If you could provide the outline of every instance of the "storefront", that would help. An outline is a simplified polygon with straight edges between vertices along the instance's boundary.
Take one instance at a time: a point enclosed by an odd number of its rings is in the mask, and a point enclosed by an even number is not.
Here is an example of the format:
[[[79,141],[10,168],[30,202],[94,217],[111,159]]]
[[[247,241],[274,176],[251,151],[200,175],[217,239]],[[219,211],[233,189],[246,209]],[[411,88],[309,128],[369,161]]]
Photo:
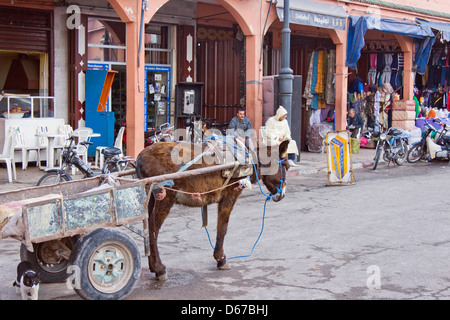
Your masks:
[[[359,137],[366,135],[370,136],[371,132],[379,130],[378,124],[385,129],[393,126],[406,130],[412,130],[415,126],[414,122],[415,118],[414,110],[407,110],[403,108],[398,112],[395,107],[407,104],[413,99],[412,90],[412,81],[415,74],[424,74],[435,38],[431,28],[420,25],[409,19],[395,19],[378,15],[363,15],[361,16],[350,16],[349,21],[347,60],[347,64],[354,72],[354,76],[349,77],[349,108],[352,107],[361,117],[364,123],[360,132]]]
[[[84,14],[83,9],[81,19],[82,24],[80,28],[71,30],[70,51],[76,52],[71,57],[73,63],[77,66],[71,78],[71,84],[74,94],[71,98],[73,111],[69,120],[73,127],[94,126],[94,131],[108,137],[108,141],[102,140],[102,145],[110,145],[114,144],[114,138],[121,127],[126,125],[127,103],[127,59],[127,24],[109,14],[102,17],[95,14],[103,11],[95,9],[93,14]],[[145,78],[140,88],[146,95],[144,113],[140,118],[145,130],[158,126],[162,123],[170,121],[171,80],[173,71],[172,64],[172,26],[165,24],[151,23],[145,25],[142,48],[144,55]],[[107,69],[115,72],[110,94],[102,117],[98,117],[96,112],[98,99],[103,86]]]
[[[290,1],[291,42],[290,63],[294,77],[294,87],[291,124],[291,130],[295,139],[302,150],[311,149],[306,142],[309,138],[312,125],[324,122],[331,131],[335,129],[335,108],[339,109],[337,114],[341,115],[342,95],[341,79],[345,76],[343,71],[337,72],[336,65],[343,65],[344,42],[342,36],[346,30],[347,13],[342,6],[312,1]],[[264,73],[265,79],[264,96],[266,99],[267,91],[274,91],[273,75],[278,75],[281,65],[281,32],[283,17],[283,1],[278,1],[276,10],[279,21],[274,22],[265,37],[264,52]],[[273,115],[278,105],[278,97],[270,98],[265,100],[263,115],[264,120]]]
[[[117,19],[92,17],[88,17],[87,39],[88,55],[88,65],[87,70],[111,70],[116,71],[108,103],[107,111],[115,113],[115,132],[126,122],[126,36],[126,24]],[[145,73],[146,106],[145,111],[145,130],[150,129],[170,120],[170,106],[171,52],[169,34],[170,25],[148,24],[145,28]],[[88,99],[92,89],[98,91],[98,87],[86,87],[86,99]],[[95,73],[91,73],[94,78]]]
[[[53,36],[54,15],[50,5],[46,6],[44,1],[41,9],[35,8],[21,8],[9,6],[0,6],[0,149],[4,144],[5,138],[11,127],[18,127],[24,137],[26,145],[31,148],[38,146],[37,130],[39,126],[45,125],[48,132],[57,133],[59,126],[65,122],[61,117],[63,106],[56,104],[54,96],[54,40]],[[32,153],[29,160],[34,162],[37,153]],[[21,162],[20,154],[16,154],[16,159]]]
[[[450,23],[433,22],[422,19],[417,19],[418,24],[429,27],[436,33],[436,40],[431,50],[430,58],[425,70],[422,74],[418,73],[415,78],[415,82],[414,97],[417,104],[416,117],[416,126],[423,130],[425,118],[448,118],[450,109],[449,92],[450,77],[449,70],[449,63],[450,55],[449,51],[450,31]]]

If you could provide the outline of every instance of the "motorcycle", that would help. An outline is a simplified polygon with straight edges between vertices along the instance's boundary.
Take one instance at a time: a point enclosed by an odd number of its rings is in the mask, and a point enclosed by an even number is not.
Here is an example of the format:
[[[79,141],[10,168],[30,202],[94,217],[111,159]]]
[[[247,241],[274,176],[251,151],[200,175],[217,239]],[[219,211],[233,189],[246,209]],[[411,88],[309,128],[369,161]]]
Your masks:
[[[194,114],[185,119],[183,122],[186,127],[186,132],[187,140],[196,143],[200,143],[207,137],[209,137],[215,134],[216,135],[226,136],[226,132],[229,122],[217,123],[215,118],[203,118],[200,116]]]
[[[157,129],[150,130],[146,132],[145,133],[145,147],[147,147],[155,143],[160,142],[166,142],[175,140],[173,138],[172,131],[174,128],[174,126],[171,126],[170,123],[165,123],[160,125]]]
[[[426,158],[426,160],[430,161],[434,159],[446,160],[450,160],[450,136],[446,135],[450,128],[450,127],[438,119],[437,118],[432,121],[438,123],[444,128],[438,130],[425,121],[424,129],[422,133],[421,140],[413,144],[407,155],[407,162],[414,163],[418,161],[423,158]]]
[[[376,170],[382,152],[384,152],[383,157],[384,161],[389,163],[394,162],[398,165],[402,165],[406,161],[408,150],[408,143],[409,135],[403,132],[399,129],[394,127],[390,127],[387,132],[379,132],[379,139],[377,143],[376,151],[374,161],[373,170]]]
[[[108,174],[114,172],[118,172],[130,169],[135,168],[134,158],[125,156],[121,156],[122,152],[119,148],[113,147],[107,147],[101,151],[105,158],[104,165],[101,172],[93,172],[87,163],[84,162],[78,155],[76,150],[75,137],[72,135],[67,139],[61,152],[61,163],[59,168],[51,169],[47,170],[45,174],[41,177],[37,183],[37,186],[57,184],[64,182],[73,180],[72,176],[69,173],[73,165],[84,174],[84,178],[88,178],[103,174]],[[80,144],[87,147],[93,143],[88,141],[83,141]]]

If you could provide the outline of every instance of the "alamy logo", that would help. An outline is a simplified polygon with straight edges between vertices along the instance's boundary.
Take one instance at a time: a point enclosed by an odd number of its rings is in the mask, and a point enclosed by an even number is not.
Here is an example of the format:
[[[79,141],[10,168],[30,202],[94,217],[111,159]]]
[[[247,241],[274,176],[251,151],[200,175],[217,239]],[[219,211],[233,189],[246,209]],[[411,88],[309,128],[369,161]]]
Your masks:
[[[81,271],[79,267],[75,265],[69,265],[67,268],[66,273],[69,274],[69,275],[66,281],[66,284],[69,289],[79,289],[81,288],[81,284],[80,279]]]
[[[370,274],[366,281],[367,288],[371,289],[375,289],[379,290],[381,287],[381,271],[379,266],[375,265],[372,265],[367,268],[367,273]]]
[[[70,15],[66,21],[66,25],[69,30],[78,29],[80,28],[81,24],[81,10],[79,6],[75,5],[71,5],[67,8],[66,13],[70,14]]]

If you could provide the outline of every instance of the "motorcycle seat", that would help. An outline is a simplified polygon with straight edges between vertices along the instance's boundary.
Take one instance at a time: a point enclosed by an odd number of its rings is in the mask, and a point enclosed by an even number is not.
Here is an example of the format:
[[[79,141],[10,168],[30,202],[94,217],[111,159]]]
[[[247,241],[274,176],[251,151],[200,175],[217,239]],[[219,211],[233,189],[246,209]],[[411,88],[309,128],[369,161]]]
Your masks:
[[[161,131],[161,129],[157,128],[159,129],[154,129],[146,131],[144,134],[145,138],[148,139],[148,138],[156,135],[160,133]]]
[[[229,122],[225,122],[223,123],[211,123],[211,127],[218,127],[222,128],[229,125]]]
[[[397,136],[402,134],[402,131],[400,130],[391,130],[390,134],[394,136]]]
[[[111,157],[116,155],[120,155],[122,152],[119,148],[113,147],[108,147],[100,151],[107,157]]]

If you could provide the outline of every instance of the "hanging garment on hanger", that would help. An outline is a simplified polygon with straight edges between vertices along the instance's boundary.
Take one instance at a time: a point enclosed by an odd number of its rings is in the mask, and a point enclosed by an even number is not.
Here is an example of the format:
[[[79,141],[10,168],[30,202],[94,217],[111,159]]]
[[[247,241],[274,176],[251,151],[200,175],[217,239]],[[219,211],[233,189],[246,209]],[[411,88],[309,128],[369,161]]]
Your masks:
[[[376,84],[374,85],[381,86],[381,76],[383,71],[384,65],[384,54],[380,53],[378,53],[377,56],[377,75]]]
[[[329,105],[334,105],[335,103],[335,92],[336,66],[336,51],[334,50],[330,50],[330,52],[328,56],[328,62],[327,75],[325,97],[326,103]]]
[[[310,107],[312,103],[312,97],[313,97],[311,93],[312,80],[312,76],[314,60],[314,53],[311,53],[309,64],[307,76],[305,84],[305,89],[303,95],[303,96],[306,100],[306,109],[308,110]]]
[[[315,90],[316,89],[317,81],[318,62],[319,58],[319,54],[316,50],[313,54],[314,56],[313,69],[312,74],[312,78],[311,89],[312,99],[311,108],[315,110],[318,109],[318,104],[319,106],[318,100],[318,96]]]
[[[371,53],[369,56],[370,66],[369,64],[368,80],[368,84],[371,85],[376,85],[377,71],[377,54],[375,53]]]
[[[381,77],[381,84],[388,83],[390,83],[392,70],[391,67],[391,65],[393,61],[393,54],[384,54],[385,65]]]
[[[318,108],[321,109],[326,108],[325,95],[326,76],[328,63],[328,55],[326,51],[324,50],[320,50],[318,56],[317,77],[317,81],[315,89],[315,91],[318,96]]]

